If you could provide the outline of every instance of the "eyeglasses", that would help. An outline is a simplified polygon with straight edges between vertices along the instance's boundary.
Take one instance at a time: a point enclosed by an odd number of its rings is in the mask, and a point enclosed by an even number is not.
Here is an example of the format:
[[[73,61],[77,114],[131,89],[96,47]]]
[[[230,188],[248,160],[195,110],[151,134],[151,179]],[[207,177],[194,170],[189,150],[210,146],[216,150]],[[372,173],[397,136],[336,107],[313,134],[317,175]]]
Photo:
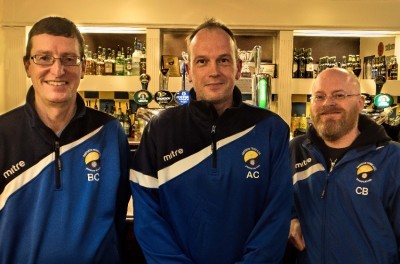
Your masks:
[[[325,95],[315,95],[310,97],[310,100],[315,102],[316,103],[322,103],[326,101],[328,99],[330,99],[334,101],[344,101],[346,98],[354,96],[359,96],[362,94],[350,94],[340,93],[336,93],[329,96]]]
[[[56,58],[50,55],[35,55],[31,57],[31,58],[35,64],[45,66],[49,66],[53,65],[56,59],[60,59],[61,64],[65,66],[77,66],[81,64],[82,60],[82,58],[77,56],[65,56],[58,58]]]

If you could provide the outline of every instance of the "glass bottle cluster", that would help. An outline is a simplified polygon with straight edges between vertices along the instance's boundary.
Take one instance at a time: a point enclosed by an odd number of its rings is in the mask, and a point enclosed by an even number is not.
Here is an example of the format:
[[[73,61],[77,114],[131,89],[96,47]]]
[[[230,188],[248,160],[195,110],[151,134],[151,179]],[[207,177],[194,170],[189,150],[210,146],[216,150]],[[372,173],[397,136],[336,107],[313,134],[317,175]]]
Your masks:
[[[138,76],[146,72],[146,50],[145,45],[135,38],[133,48],[129,47],[126,48],[126,54],[123,47],[118,46],[117,50],[111,50],[113,49],[99,46],[96,53],[90,50],[88,45],[85,45],[85,51],[84,49],[86,63],[85,70],[85,75],[105,75],[128,76]]]

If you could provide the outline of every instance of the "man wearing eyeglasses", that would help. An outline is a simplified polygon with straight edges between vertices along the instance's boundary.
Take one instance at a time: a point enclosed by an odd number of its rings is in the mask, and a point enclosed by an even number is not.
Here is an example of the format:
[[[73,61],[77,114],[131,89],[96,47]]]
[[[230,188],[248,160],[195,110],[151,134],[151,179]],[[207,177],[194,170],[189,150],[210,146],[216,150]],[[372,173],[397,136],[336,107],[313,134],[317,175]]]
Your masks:
[[[300,250],[298,263],[399,263],[400,231],[400,144],[390,141],[383,128],[361,113],[365,100],[360,94],[360,84],[355,75],[343,69],[331,68],[320,73],[313,84],[311,100],[311,117],[313,125],[308,129],[307,134],[293,139],[290,143],[295,197],[289,240]]]
[[[28,91],[25,105],[4,114],[0,119],[0,263],[122,263],[121,249],[127,206],[130,195],[128,175],[130,154],[127,139],[118,120],[104,113],[85,107],[84,101],[77,92],[80,81],[84,76],[84,41],[76,25],[67,19],[58,17],[47,17],[36,23],[29,33],[24,63],[27,75],[33,82]]]

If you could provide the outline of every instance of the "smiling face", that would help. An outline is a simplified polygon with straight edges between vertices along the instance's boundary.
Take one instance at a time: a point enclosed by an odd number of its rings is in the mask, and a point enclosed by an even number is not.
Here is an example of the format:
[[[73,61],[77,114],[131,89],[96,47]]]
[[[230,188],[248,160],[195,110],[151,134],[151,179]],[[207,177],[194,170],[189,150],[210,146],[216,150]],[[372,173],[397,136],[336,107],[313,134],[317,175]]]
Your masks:
[[[219,28],[206,29],[208,28],[199,31],[192,40],[189,47],[190,61],[187,66],[189,76],[189,80],[193,82],[193,86],[196,92],[197,100],[202,100],[210,102],[216,107],[218,113],[222,113],[227,108],[231,106],[233,101],[233,91],[235,83],[240,77],[241,64],[235,56],[235,46],[233,41],[225,31]]]
[[[311,101],[311,116],[312,122],[317,132],[324,141],[335,141],[356,132],[358,129],[358,117],[363,108],[364,103],[364,99],[361,95],[355,96],[350,96],[346,97],[342,100],[334,100],[331,96],[339,93],[348,95],[355,94],[360,94],[360,88],[356,77],[344,70],[334,69],[330,69],[322,72],[317,78],[312,89],[312,96],[327,96],[327,99],[321,102]]]
[[[77,66],[64,66],[59,59],[55,60],[53,65],[48,66],[38,65],[34,63],[32,59],[27,59],[24,63],[26,72],[28,77],[31,78],[35,93],[35,104],[39,107],[44,106],[67,105],[71,105],[75,103],[77,90],[80,82],[84,75],[84,62]],[[70,38],[62,36],[57,36],[46,34],[40,34],[32,37],[32,48],[30,52],[31,56],[38,55],[50,55],[56,58],[59,58],[65,56],[80,56],[80,52],[78,40],[75,38]]]

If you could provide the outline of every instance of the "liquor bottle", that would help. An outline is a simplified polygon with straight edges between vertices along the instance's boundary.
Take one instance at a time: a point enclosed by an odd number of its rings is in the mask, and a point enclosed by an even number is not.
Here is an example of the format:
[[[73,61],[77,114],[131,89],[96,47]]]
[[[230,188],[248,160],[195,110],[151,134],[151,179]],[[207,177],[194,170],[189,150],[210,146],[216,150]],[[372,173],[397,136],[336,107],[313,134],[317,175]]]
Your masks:
[[[88,52],[86,59],[85,70],[85,75],[95,75],[96,73],[96,66],[95,61],[92,56],[92,51],[88,51]]]
[[[89,47],[87,44],[84,46],[84,55],[86,59],[88,57]]]
[[[124,127],[124,115],[121,108],[121,102],[119,102],[118,113],[117,112],[117,117],[122,127]]]
[[[327,60],[326,56],[322,56],[324,57],[320,57],[318,67],[318,71],[317,69],[318,74],[324,70],[325,69],[326,69]]]
[[[346,69],[351,72],[352,72],[354,68],[353,66],[354,62],[353,59],[353,55],[348,55],[348,61],[347,59]]]
[[[127,109],[125,114],[123,118],[123,126],[125,134],[128,137],[130,137],[131,133],[132,127],[130,116],[130,109],[128,108],[128,104],[125,105],[127,105]]]
[[[386,57],[387,56],[381,56],[380,59],[379,67],[380,73],[379,71],[379,76],[385,77],[386,79],[387,74]]]
[[[371,69],[371,79],[375,79],[377,76],[377,59],[375,56],[372,60]]]
[[[125,75],[130,76],[134,75],[132,73],[133,68],[132,70],[132,60],[130,48],[128,46],[127,51],[127,56],[125,60]]]
[[[391,80],[397,80],[398,78],[398,65],[396,57],[393,57],[393,63],[392,61],[391,71],[390,76],[391,74]]]
[[[293,52],[292,69],[292,78],[298,78],[298,55],[297,48],[294,48]]]
[[[114,64],[116,62],[112,60],[112,53],[110,47],[108,50],[108,54],[107,59],[104,60],[104,75],[114,75]]]
[[[340,67],[340,68],[347,69],[347,61],[346,56],[342,56],[342,61]]]
[[[353,71],[356,76],[359,77],[361,72],[361,67],[360,56],[358,55],[355,56],[355,61],[353,65]]]
[[[99,109],[97,104],[97,100],[96,98],[94,105],[94,109],[97,110]]]
[[[312,54],[312,50],[310,47],[307,52],[306,63],[306,71],[305,78],[313,78],[314,76],[314,67]]]
[[[142,55],[140,59],[140,75],[142,74],[146,74],[146,66],[147,68],[146,61],[146,52],[145,41],[142,46],[141,52],[142,50]]]
[[[140,41],[137,41],[135,37],[134,47],[134,51],[132,55],[132,75],[137,76],[141,75],[140,74],[140,61],[142,54]]]
[[[302,114],[302,115],[299,120],[299,129],[303,130],[302,131],[302,132],[306,132],[306,131],[308,127],[308,122],[306,117],[305,114]]]
[[[105,54],[103,53],[103,49],[99,46],[97,57],[96,66],[96,75],[104,75],[105,66],[104,63],[104,58]]]
[[[372,60],[368,59],[365,71],[365,78],[368,79],[372,79],[372,74],[371,76],[372,72],[371,74],[372,68],[371,61]]]
[[[118,44],[117,55],[115,62],[115,75],[119,75],[120,76],[124,75],[125,65],[125,58],[122,57],[122,54],[120,46]]]
[[[290,131],[293,137],[295,130],[299,128],[299,123],[300,119],[301,118],[297,117],[297,114],[293,114],[292,119],[291,117],[291,122]]]
[[[301,48],[299,56],[299,73],[298,78],[305,78],[306,70],[306,61],[304,55],[304,50],[306,49],[302,48]]]

